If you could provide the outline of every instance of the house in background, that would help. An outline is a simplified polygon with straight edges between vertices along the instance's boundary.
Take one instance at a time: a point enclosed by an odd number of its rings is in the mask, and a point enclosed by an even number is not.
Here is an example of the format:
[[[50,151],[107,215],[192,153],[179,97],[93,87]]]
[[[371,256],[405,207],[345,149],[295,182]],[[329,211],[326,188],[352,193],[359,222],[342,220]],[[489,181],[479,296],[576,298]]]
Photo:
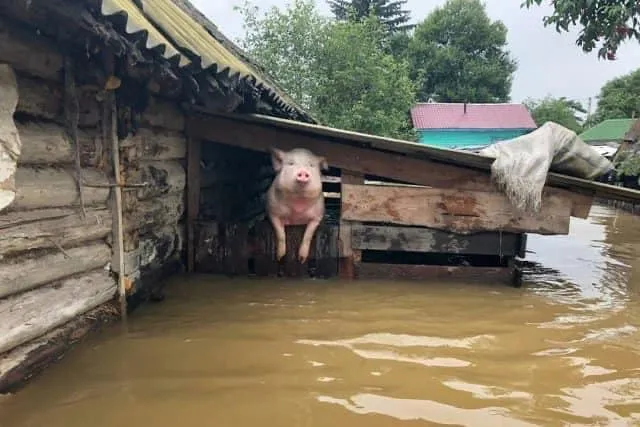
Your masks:
[[[630,129],[632,125],[637,119],[608,119],[588,129],[579,135],[584,142],[592,146],[602,155],[609,158],[613,156],[624,139],[625,135]]]
[[[443,148],[462,149],[476,149],[500,141],[517,137],[535,130],[537,126],[527,108],[522,104],[499,103],[493,104],[467,103],[442,103],[429,102],[416,104],[411,110],[412,124],[419,134],[419,142],[425,144]]]

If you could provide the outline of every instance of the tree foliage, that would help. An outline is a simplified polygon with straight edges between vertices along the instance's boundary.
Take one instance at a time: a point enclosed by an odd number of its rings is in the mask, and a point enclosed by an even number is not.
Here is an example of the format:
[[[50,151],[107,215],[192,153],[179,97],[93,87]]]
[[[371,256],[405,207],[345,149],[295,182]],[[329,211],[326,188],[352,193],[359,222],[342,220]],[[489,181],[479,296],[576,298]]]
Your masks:
[[[577,133],[581,132],[583,128],[583,120],[579,113],[586,114],[586,109],[577,101],[568,99],[564,97],[556,98],[548,96],[539,100],[528,99],[524,103],[530,112],[537,125],[540,126],[548,121],[553,121]]]
[[[321,79],[321,89],[316,97],[316,109],[318,116],[326,122],[336,127],[392,137],[415,139],[409,117],[409,111],[416,101],[414,85],[409,76],[408,64],[397,59],[386,51],[384,27],[373,17],[369,17],[359,23],[337,22],[332,26],[326,43],[318,60],[317,69]]]
[[[600,91],[596,113],[596,120],[601,121],[609,119],[640,117],[640,68],[628,74],[613,79],[604,84]]]
[[[372,14],[376,16],[387,30],[391,33],[411,29],[414,25],[408,24],[410,17],[410,12],[404,8],[408,0],[327,0],[330,8],[336,19],[341,21],[350,20],[361,21],[367,18]]]
[[[260,17],[258,8],[247,3],[240,10],[243,16],[246,35],[240,43],[256,61],[269,71],[291,96],[325,124],[334,127],[386,136],[415,139],[408,113],[415,102],[415,88],[409,76],[408,64],[389,53],[389,41],[386,35],[386,27],[373,15],[357,21],[340,21],[324,19],[319,13],[313,0],[294,0],[285,9],[272,8]]]
[[[491,21],[486,12],[485,6],[478,0],[448,0],[442,7],[438,7],[422,22],[417,25],[413,36],[408,46],[407,55],[411,63],[411,74],[413,79],[419,83],[419,97],[423,100],[430,98],[443,102],[509,102],[513,76],[518,65],[506,49],[506,42],[507,29],[501,21]]]
[[[543,22],[545,26],[553,25],[558,32],[568,32],[570,27],[579,25],[580,29],[576,43],[586,53],[592,52],[599,42],[598,57],[614,61],[619,45],[626,40],[632,39],[639,40],[640,20],[640,3],[636,0],[554,0],[552,4],[554,9],[553,13],[544,17]],[[525,0],[520,6],[529,8],[534,5],[540,5],[543,0]]]
[[[291,5],[284,9],[273,7],[261,15],[259,7],[246,0],[242,7],[233,7],[243,17],[244,38],[239,40],[240,46],[244,49],[279,82],[288,94],[305,108],[311,108],[313,97],[318,89],[318,81],[315,64],[319,52],[325,42],[330,22],[320,14],[313,0],[293,0]]]

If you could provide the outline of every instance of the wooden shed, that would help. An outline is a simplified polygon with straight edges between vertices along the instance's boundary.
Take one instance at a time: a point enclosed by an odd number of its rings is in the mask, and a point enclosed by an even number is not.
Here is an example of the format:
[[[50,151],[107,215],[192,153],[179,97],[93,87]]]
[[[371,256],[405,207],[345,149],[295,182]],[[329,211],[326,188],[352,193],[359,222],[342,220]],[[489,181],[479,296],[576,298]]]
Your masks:
[[[523,254],[525,233],[568,234],[570,216],[585,217],[597,190],[611,197],[638,197],[616,187],[550,174],[541,212],[535,216],[518,215],[490,182],[490,160],[470,153],[457,152],[322,127],[283,92],[264,70],[254,63],[185,0],[0,0],[0,349],[0,392],[11,391],[64,352],[68,346],[102,323],[123,316],[143,300],[161,298],[160,279],[183,269],[231,275],[310,275],[351,278],[382,277],[456,277],[513,278],[515,257]],[[331,168],[325,179],[328,215],[314,239],[314,253],[309,263],[301,266],[290,257],[283,267],[274,262],[272,230],[263,219],[263,195],[273,176],[267,151],[272,146],[283,148],[305,147],[328,158]],[[301,233],[291,229],[292,249]]]

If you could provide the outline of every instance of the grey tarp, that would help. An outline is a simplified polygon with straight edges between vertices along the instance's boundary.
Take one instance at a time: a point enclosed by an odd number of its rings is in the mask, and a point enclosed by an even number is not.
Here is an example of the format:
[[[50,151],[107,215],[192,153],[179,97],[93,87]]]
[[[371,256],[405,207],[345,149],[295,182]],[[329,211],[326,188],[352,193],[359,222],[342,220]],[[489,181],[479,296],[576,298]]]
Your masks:
[[[576,133],[554,122],[546,122],[537,129],[526,135],[496,143],[479,151],[479,154],[496,159],[491,166],[492,179],[505,194],[515,208],[525,212],[538,212],[541,206],[542,192],[549,171],[587,179],[594,179],[609,171],[613,166],[611,162],[579,138]]]
[[[13,203],[16,194],[15,187],[15,174],[17,167],[17,163],[21,150],[21,142],[13,118],[17,106],[18,98],[18,92],[15,74],[9,65],[5,64],[0,64],[0,176],[0,212]]]

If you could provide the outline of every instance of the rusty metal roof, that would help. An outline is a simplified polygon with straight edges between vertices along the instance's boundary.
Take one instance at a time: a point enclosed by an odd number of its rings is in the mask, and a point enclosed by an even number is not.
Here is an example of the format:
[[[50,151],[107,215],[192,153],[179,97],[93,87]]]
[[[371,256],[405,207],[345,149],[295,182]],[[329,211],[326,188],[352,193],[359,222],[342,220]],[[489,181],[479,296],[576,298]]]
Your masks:
[[[227,74],[231,79],[236,78],[248,81],[258,88],[266,91],[278,105],[287,106],[313,121],[305,111],[254,64],[244,55],[240,55],[237,47],[230,49],[210,33],[213,25],[200,14],[196,17],[192,16],[195,8],[185,0],[180,0],[179,5],[176,0],[101,0],[101,14],[106,17],[116,14],[126,17],[125,31],[129,34],[146,33],[146,49],[159,50],[164,58],[177,64],[181,68],[193,64],[191,58],[197,58],[200,67],[205,70],[212,70],[216,75]],[[231,43],[222,36],[227,46]]]

